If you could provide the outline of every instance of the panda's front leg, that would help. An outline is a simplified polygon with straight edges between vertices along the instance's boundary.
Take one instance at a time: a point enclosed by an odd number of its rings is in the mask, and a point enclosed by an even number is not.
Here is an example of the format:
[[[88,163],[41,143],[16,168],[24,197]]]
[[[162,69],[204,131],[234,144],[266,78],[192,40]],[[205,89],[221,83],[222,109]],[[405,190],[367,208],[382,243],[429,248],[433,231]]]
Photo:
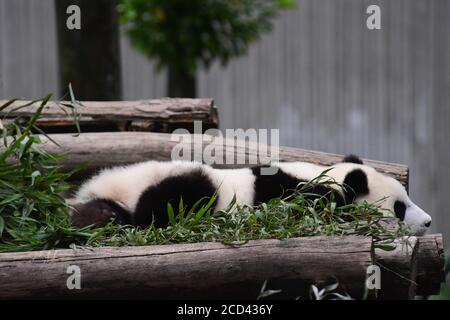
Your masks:
[[[82,228],[91,225],[98,227],[102,227],[112,221],[121,225],[131,224],[131,214],[121,206],[112,200],[100,199],[94,199],[84,203],[78,204],[74,204],[70,213],[72,225],[78,228]]]

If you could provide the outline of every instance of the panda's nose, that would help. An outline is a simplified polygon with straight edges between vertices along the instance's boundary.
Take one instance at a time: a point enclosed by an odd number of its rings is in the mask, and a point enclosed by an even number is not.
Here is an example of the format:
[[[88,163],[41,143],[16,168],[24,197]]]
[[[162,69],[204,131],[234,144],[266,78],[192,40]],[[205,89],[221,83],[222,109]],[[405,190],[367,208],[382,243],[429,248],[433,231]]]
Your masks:
[[[431,220],[430,220],[423,225],[428,228],[431,226]]]

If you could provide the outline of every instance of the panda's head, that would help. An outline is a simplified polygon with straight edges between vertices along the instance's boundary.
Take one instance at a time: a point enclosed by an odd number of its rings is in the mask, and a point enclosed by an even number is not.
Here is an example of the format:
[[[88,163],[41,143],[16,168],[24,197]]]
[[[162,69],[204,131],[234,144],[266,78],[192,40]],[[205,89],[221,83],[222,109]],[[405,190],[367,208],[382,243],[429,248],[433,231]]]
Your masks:
[[[343,162],[334,166],[343,182],[344,186],[348,186],[345,193],[348,202],[354,202],[358,203],[366,201],[369,203],[379,202],[381,208],[394,215],[401,221],[403,221],[411,227],[412,235],[421,235],[425,234],[431,224],[432,219],[429,215],[411,201],[405,189],[401,183],[395,179],[378,172],[374,168],[364,165],[360,159],[354,156],[347,156]]]

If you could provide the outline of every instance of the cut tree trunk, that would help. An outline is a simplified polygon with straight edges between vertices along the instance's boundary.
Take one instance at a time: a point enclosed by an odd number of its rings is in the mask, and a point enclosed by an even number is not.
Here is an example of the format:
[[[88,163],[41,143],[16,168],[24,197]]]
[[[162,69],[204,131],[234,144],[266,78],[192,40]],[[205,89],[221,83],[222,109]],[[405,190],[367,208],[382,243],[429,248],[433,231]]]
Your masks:
[[[62,93],[67,92],[67,86],[71,83],[77,100],[121,100],[121,94],[120,56],[118,19],[116,10],[117,2],[113,0],[55,0],[59,49],[60,77],[61,88]],[[81,29],[69,30],[66,23],[70,15],[66,12],[69,5],[79,5],[81,13]]]
[[[416,282],[418,263],[418,252],[420,245],[420,243],[416,237],[409,237],[408,239],[396,240],[395,244],[396,244],[395,250],[391,251],[387,251],[379,249],[375,249],[375,260],[381,271],[381,289],[379,292],[379,298],[386,300],[399,299],[399,297],[410,299],[414,299],[416,292],[417,283]],[[389,290],[385,290],[385,288],[389,288]]]
[[[196,98],[196,78],[195,74],[190,74],[189,72],[180,70],[169,66],[168,79],[168,96],[174,98],[180,97],[191,98]]]
[[[277,297],[293,299],[298,296],[306,299],[310,284],[322,285],[334,283],[337,279],[342,284],[342,289],[356,297],[362,297],[367,267],[372,263],[372,246],[370,238],[350,237],[314,237],[310,238],[295,238],[284,240],[259,240],[235,247],[214,243],[201,243],[138,247],[105,247],[88,250],[61,250],[21,253],[10,253],[0,254],[0,298],[104,297],[163,298],[181,299],[198,298],[243,298],[256,299],[264,283],[267,279],[267,289],[283,289]],[[66,283],[69,276],[66,269],[72,265],[78,266],[81,271],[81,290],[68,290]]]
[[[169,132],[177,128],[185,128],[192,132],[194,121],[201,121],[203,130],[218,127],[217,110],[212,99],[174,99],[164,98],[160,99],[135,101],[83,101],[81,106],[76,107],[75,111],[78,115],[78,120],[83,132],[90,131],[123,131],[127,130]],[[74,121],[69,117],[61,106],[61,103],[49,102],[44,109],[43,117],[39,119],[37,124],[47,133],[62,132],[61,128],[68,127],[75,129]],[[40,102],[13,112],[14,109],[29,102],[27,101],[17,101],[1,112],[0,115],[5,123],[20,118],[30,119],[39,106]],[[7,101],[0,101],[1,106]]]
[[[444,264],[444,255],[442,234],[433,234],[420,237],[410,237],[400,240],[396,240],[397,247],[392,251],[386,251],[379,249],[375,249],[375,260],[381,271],[381,289],[379,295],[379,299],[399,299],[399,297],[407,297],[412,300],[417,295],[425,296],[439,293],[441,283],[445,281]],[[391,289],[388,290],[382,290],[387,287]]]
[[[367,268],[373,264],[382,265],[381,277],[382,285],[377,298],[388,299],[409,299],[415,295],[416,282],[424,294],[435,294],[438,289],[432,284],[441,282],[443,271],[442,258],[442,253],[437,245],[425,245],[420,251],[421,238],[427,243],[440,241],[442,235],[432,235],[424,238],[411,237],[409,250],[402,246],[393,251],[374,251],[371,238],[354,236],[334,237],[310,237],[279,240],[255,240],[239,246],[231,246],[218,243],[203,243],[160,245],[140,247],[104,247],[89,249],[71,249],[18,253],[0,253],[0,298],[152,298],[156,299],[229,298],[239,298],[256,299],[265,281],[269,290],[283,290],[270,298],[293,299],[297,297],[307,299],[311,284],[320,287],[339,281],[338,292],[347,293],[354,298],[360,298],[364,296]],[[69,266],[79,266],[81,289],[68,290],[67,283],[73,279],[68,271]],[[433,257],[425,264],[420,258]]]
[[[419,251],[417,257],[418,261],[417,280],[418,284],[417,293],[419,295],[427,295],[439,292],[442,282],[445,282],[444,265],[444,256],[443,239],[442,235],[428,235],[420,238]],[[440,269],[435,266],[441,265]]]
[[[267,150],[271,149],[263,144],[251,143],[237,143],[233,140],[205,135],[173,135],[161,133],[133,132],[116,132],[112,133],[84,133],[76,137],[69,134],[54,134],[49,136],[61,146],[61,148],[42,136],[42,141],[47,141],[43,147],[45,151],[55,154],[65,153],[66,157],[62,162],[65,170],[71,170],[85,163],[92,173],[100,168],[151,160],[157,160],[166,161],[172,159],[172,152],[175,146],[182,147],[188,154],[184,155],[190,160],[204,161],[202,154],[207,146],[209,151],[214,147],[217,154],[222,154],[213,166],[221,168],[237,168],[263,162],[268,157]],[[334,154],[318,152],[288,147],[279,147],[279,161],[303,161],[323,165],[331,165],[342,161],[343,156]],[[393,177],[401,182],[406,188],[408,184],[408,167],[403,165],[370,160],[364,160],[365,164],[372,166],[379,171]],[[246,162],[242,164],[235,162],[242,156]],[[227,163],[226,158],[233,159],[232,163]]]

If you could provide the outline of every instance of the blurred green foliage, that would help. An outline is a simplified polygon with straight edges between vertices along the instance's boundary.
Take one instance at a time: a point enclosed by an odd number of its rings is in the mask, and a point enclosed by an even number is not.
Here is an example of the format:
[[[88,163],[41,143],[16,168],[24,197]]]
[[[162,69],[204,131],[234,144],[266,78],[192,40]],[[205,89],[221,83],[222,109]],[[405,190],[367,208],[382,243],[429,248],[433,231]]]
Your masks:
[[[213,61],[218,60],[224,65],[232,58],[246,53],[249,45],[259,39],[262,34],[271,30],[273,20],[281,9],[294,8],[297,0],[155,0],[120,0],[118,7],[120,21],[126,25],[129,36],[133,45],[149,57],[156,59],[159,67],[167,66],[184,73],[194,74],[200,64],[208,69]]]
[[[37,121],[41,116],[51,96],[50,94],[46,98],[22,104],[13,105],[17,100],[11,100],[0,106],[0,110],[10,114],[32,105],[39,105],[30,120],[19,116],[12,122],[6,122],[5,126],[0,126],[1,145],[0,150],[0,252],[11,251],[25,251],[55,248],[62,248],[87,237],[82,231],[72,227],[69,215],[69,208],[61,194],[69,190],[70,186],[66,181],[70,174],[60,172],[60,166],[56,163],[62,159],[60,156],[49,154],[39,148],[43,142],[41,134],[45,134],[37,125]],[[75,116],[74,106],[69,103],[57,104],[66,112]]]

